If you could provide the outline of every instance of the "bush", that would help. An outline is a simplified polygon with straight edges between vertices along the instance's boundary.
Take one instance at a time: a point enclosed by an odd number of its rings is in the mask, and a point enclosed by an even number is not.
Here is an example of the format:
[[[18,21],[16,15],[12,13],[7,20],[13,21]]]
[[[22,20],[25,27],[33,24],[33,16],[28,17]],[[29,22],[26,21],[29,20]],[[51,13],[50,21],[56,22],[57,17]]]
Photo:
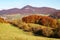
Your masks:
[[[42,34],[47,37],[52,37],[54,34],[53,30],[47,27],[42,29]]]
[[[35,15],[29,15],[31,16],[23,17],[22,20],[23,22],[30,23],[41,24],[39,25],[49,26],[55,28],[57,28],[57,20],[47,16],[43,16]]]
[[[0,17],[0,23],[8,23],[8,21],[7,20],[3,20],[5,19]]]

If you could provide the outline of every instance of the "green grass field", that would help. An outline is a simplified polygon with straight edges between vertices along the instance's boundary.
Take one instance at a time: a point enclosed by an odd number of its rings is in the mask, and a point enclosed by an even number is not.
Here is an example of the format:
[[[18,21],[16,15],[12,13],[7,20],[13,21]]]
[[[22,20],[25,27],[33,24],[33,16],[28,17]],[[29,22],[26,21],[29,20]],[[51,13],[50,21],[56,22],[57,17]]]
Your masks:
[[[0,23],[0,40],[60,40],[60,39],[51,38],[41,37],[30,35],[29,35],[25,32],[18,28],[10,24],[6,23]]]

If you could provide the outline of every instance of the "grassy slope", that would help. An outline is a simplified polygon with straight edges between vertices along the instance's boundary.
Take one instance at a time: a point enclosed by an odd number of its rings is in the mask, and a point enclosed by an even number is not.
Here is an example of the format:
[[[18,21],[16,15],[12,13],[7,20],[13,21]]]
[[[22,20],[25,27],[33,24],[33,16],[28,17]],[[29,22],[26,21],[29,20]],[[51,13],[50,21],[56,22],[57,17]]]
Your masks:
[[[40,37],[29,35],[28,35],[23,31],[22,30],[15,27],[10,24],[2,23],[0,23],[0,40],[60,40],[60,39],[48,38],[44,37]]]

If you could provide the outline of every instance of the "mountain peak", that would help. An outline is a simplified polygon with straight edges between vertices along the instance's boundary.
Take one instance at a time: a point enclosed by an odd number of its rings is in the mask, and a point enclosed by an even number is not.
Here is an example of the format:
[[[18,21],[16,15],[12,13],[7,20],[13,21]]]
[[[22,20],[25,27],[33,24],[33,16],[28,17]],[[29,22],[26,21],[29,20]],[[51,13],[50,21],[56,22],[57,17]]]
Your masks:
[[[33,6],[27,5],[24,7],[31,7]]]
[[[29,9],[33,7],[29,5],[28,5],[25,6],[21,9]]]

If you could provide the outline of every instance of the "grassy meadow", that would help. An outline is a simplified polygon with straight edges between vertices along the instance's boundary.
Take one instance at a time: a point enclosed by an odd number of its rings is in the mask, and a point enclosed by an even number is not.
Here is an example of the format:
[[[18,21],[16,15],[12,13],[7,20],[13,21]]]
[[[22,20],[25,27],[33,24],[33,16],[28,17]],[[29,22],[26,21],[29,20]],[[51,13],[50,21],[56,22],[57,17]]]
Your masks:
[[[28,35],[27,33],[20,29],[8,23],[0,23],[0,40],[60,40],[60,39],[52,38],[42,37],[38,36]]]

